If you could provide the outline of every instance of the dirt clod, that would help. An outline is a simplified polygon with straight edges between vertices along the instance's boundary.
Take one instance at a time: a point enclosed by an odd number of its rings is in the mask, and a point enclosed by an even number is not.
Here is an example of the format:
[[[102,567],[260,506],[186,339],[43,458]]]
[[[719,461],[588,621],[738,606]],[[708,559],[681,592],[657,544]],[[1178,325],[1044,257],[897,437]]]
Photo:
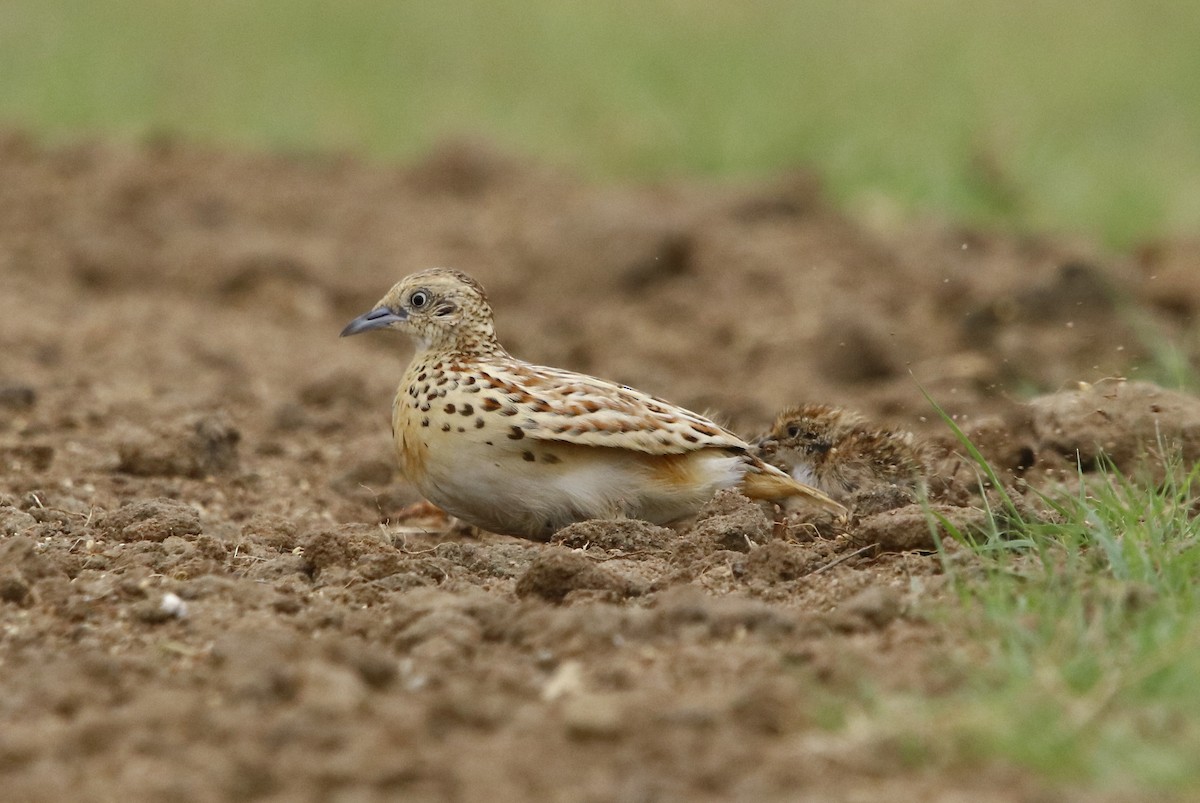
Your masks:
[[[812,551],[800,545],[782,541],[771,541],[749,551],[744,560],[735,565],[735,571],[748,580],[758,579],[768,583],[778,583],[796,580],[804,576],[814,568]]]
[[[221,413],[190,418],[169,427],[158,427],[151,429],[137,429],[127,434],[118,445],[119,460],[118,471],[139,476],[179,476],[200,478],[212,475],[228,474],[236,469],[238,464],[238,444],[241,438],[240,432],[234,428],[228,417]]]
[[[702,507],[696,523],[687,533],[686,538],[709,544],[716,548],[747,553],[756,545],[764,544],[771,538],[772,525],[760,506],[733,489],[719,491],[711,501]]]
[[[0,505],[0,534],[9,535],[19,534],[37,524],[37,519],[28,513],[11,506]]]
[[[638,593],[634,584],[604,568],[593,559],[578,551],[556,548],[550,548],[536,557],[533,563],[517,581],[515,591],[519,597],[534,596],[555,603],[562,602],[572,591],[589,590],[608,592],[617,597]]]
[[[1132,474],[1148,456],[1157,456],[1157,464],[1170,457],[1181,458],[1188,466],[1200,459],[1200,399],[1144,382],[1105,382],[1038,398],[1030,403],[1032,425],[1038,440],[1038,452],[1072,464],[1078,464],[1086,471],[1095,469],[1102,458],[1120,471]]]
[[[21,574],[11,569],[0,570],[0,600],[20,604],[26,601],[30,592],[30,586]]]
[[[771,678],[755,680],[739,693],[732,706],[732,715],[741,727],[762,733],[777,736],[793,731],[807,723],[810,717],[799,683],[795,679]]]
[[[858,620],[873,628],[884,628],[900,615],[902,607],[901,595],[893,588],[880,585],[872,585],[849,598],[838,607],[838,613],[852,620]]]
[[[19,605],[24,605],[30,602],[33,585],[39,581],[48,578],[61,578],[62,569],[45,556],[32,539],[21,536],[14,536],[0,542],[0,600]]]
[[[626,727],[626,719],[623,702],[618,695],[585,692],[569,697],[562,706],[562,718],[568,733],[572,738],[580,740],[601,739],[613,739],[620,735]]]
[[[37,400],[37,391],[33,386],[19,382],[9,381],[0,381],[0,409],[15,410],[26,410],[32,408]]]
[[[859,522],[853,533],[855,543],[863,546],[874,545],[879,552],[902,552],[909,551],[934,552],[938,549],[934,534],[935,530],[943,541],[953,539],[952,533],[938,521],[938,516],[943,516],[959,531],[971,531],[983,525],[986,520],[985,511],[977,508],[935,505],[928,512],[922,505],[911,505],[907,507],[887,511],[868,517]]]
[[[382,557],[390,563],[399,562],[400,557],[392,546],[384,541],[378,531],[355,527],[342,527],[331,529],[322,529],[305,538],[301,549],[307,569],[315,577],[334,567],[352,567],[376,557]]]
[[[628,553],[643,550],[667,551],[679,540],[680,534],[675,530],[632,519],[587,521],[570,525],[557,532],[550,542],[573,549],[601,549]]]
[[[52,463],[55,453],[53,447],[47,445],[33,444],[16,444],[10,445],[0,444],[0,470],[14,473],[27,472],[42,472],[47,470]]]
[[[123,542],[136,541],[160,542],[172,537],[183,537],[199,535],[202,531],[199,514],[192,506],[170,499],[159,498],[140,502],[135,502],[99,516],[93,526],[101,536]]]

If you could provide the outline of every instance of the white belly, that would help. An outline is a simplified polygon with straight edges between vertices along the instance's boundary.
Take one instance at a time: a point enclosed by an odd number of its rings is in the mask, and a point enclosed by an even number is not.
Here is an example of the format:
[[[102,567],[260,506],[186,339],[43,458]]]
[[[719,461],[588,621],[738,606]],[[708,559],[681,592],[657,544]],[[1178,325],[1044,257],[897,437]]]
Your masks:
[[[625,450],[525,440],[516,445],[498,444],[491,446],[468,440],[448,438],[430,446],[424,479],[415,483],[427,499],[463,520],[490,531],[544,540],[565,525],[586,519],[629,517],[665,524],[695,513],[718,489],[738,484],[747,469],[740,457],[714,449],[665,458]]]

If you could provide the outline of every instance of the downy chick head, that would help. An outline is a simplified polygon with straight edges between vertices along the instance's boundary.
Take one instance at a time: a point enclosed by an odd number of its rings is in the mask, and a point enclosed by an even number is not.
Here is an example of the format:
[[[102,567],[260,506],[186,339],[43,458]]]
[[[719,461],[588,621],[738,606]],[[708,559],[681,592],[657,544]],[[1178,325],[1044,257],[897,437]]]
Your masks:
[[[795,476],[797,467],[808,467],[812,473],[819,473],[821,466],[837,457],[836,452],[838,445],[864,422],[858,414],[825,404],[806,404],[788,408],[778,415],[770,431],[755,444],[762,459]]]

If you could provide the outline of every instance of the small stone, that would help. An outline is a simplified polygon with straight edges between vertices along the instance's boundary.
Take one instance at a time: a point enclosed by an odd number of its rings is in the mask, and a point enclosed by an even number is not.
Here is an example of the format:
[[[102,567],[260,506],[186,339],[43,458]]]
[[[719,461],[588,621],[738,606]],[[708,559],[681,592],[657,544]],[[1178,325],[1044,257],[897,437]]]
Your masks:
[[[186,617],[188,613],[188,606],[178,595],[169,592],[164,594],[160,603],[160,607],[168,616],[181,619]]]
[[[146,600],[133,605],[130,612],[134,618],[146,624],[160,624],[173,618],[173,614],[162,606],[161,601]]]
[[[583,664],[576,660],[567,660],[560,665],[543,686],[541,696],[544,701],[551,702],[558,699],[579,694],[584,687]]]

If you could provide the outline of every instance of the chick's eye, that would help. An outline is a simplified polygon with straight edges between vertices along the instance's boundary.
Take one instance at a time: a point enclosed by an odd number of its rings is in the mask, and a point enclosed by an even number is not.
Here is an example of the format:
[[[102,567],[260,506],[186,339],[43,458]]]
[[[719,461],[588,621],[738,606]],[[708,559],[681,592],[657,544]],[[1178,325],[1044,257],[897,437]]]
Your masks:
[[[796,425],[788,425],[786,432],[788,437],[793,438],[798,437],[800,433],[800,428]]]
[[[429,295],[424,291],[416,291],[410,297],[409,302],[412,307],[417,308],[423,308],[429,301]]]

